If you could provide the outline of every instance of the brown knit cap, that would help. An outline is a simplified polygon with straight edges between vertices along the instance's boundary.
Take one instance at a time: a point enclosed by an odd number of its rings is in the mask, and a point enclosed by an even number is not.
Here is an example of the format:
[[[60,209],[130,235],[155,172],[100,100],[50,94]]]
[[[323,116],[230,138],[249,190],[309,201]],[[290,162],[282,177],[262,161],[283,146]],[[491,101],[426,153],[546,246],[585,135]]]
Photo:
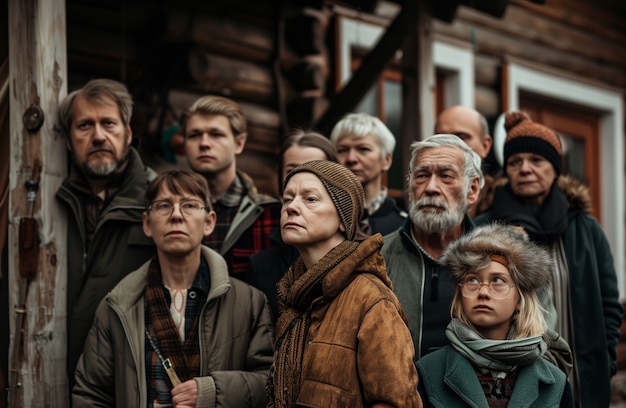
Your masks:
[[[504,163],[507,163],[509,157],[514,154],[519,153],[533,153],[541,155],[551,162],[557,174],[560,174],[562,167],[561,157],[562,153],[561,143],[556,133],[547,127],[531,120],[526,113],[519,111],[515,111],[506,113],[504,126],[507,132],[507,136],[504,143]]]
[[[358,225],[364,210],[364,194],[362,186],[357,177],[349,170],[343,166],[334,162],[323,160],[316,160],[307,162],[297,167],[290,172],[285,179],[284,184],[286,186],[291,177],[296,173],[307,172],[313,173],[319,178],[329,194],[334,203],[339,215],[339,217],[346,230],[345,234],[348,240],[354,240]]]

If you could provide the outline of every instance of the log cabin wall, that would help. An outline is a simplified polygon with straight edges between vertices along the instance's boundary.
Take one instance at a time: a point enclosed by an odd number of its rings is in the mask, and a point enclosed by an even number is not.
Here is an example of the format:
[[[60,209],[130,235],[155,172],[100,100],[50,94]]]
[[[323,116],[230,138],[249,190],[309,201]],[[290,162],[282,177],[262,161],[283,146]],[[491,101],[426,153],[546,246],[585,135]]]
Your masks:
[[[583,0],[550,0],[540,5],[524,0],[511,0],[502,19],[497,19],[468,7],[460,6],[453,24],[435,21],[436,36],[444,41],[459,41],[469,45],[474,49],[475,63],[476,108],[488,116],[497,115],[502,109],[501,81],[502,63],[510,58],[569,73],[580,81],[587,80],[622,90],[626,89],[626,31],[624,27],[626,20],[626,6],[617,0],[590,2]]]
[[[141,139],[140,150],[147,163],[158,170],[170,167],[185,167],[184,160],[171,153],[178,147],[162,140],[182,111],[202,95],[211,94],[226,96],[240,103],[248,119],[248,137],[245,150],[238,158],[238,167],[252,176],[260,190],[277,195],[276,154],[283,138],[292,127],[309,127],[326,106],[325,93],[328,69],[325,41],[327,18],[319,9],[306,7],[294,2],[232,0],[228,2],[169,1],[153,2],[141,0],[112,2],[67,0],[68,58],[70,89],[81,86],[90,78],[103,77],[117,79],[127,84],[135,99],[132,129]],[[167,149],[169,161],[163,160]]]

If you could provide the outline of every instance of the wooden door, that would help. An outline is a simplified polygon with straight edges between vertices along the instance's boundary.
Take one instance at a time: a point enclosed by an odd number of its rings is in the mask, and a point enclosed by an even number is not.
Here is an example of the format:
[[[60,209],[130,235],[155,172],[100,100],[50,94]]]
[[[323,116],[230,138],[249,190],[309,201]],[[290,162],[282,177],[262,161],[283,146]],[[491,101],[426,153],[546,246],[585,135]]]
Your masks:
[[[599,144],[599,136],[600,120],[599,115],[577,108],[564,106],[554,102],[523,94],[520,99],[520,109],[529,113],[532,119],[556,131],[561,140],[563,151],[563,174],[569,174],[584,182],[589,187],[593,202],[592,214],[600,221],[600,205]]]

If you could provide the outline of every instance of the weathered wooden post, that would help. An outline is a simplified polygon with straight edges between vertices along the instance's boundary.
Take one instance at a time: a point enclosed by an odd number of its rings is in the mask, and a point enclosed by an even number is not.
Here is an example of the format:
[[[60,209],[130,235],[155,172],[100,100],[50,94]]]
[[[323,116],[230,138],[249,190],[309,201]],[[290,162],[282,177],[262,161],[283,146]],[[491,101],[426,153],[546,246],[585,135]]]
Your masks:
[[[8,0],[9,39],[10,124],[9,231],[9,310],[10,328],[9,373],[9,407],[69,407],[65,369],[66,325],[66,220],[55,201],[54,195],[67,172],[65,141],[55,129],[55,118],[59,102],[65,96],[67,87],[66,30],[65,0]]]

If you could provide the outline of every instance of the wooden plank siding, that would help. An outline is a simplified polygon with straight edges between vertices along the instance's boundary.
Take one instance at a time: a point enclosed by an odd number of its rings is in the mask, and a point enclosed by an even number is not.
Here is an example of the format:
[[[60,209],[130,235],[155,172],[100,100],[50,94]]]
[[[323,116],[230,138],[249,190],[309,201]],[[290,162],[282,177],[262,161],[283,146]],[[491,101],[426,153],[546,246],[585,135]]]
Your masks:
[[[199,97],[206,94],[217,94],[231,98],[241,104],[248,118],[248,139],[244,153],[239,158],[239,168],[251,174],[262,190],[276,195],[275,158],[282,136],[276,97],[276,84],[274,78],[275,42],[274,3],[268,2],[260,8],[258,2],[236,1],[221,5],[190,1],[170,2],[164,6],[138,1],[116,4],[67,0],[70,89],[80,86],[90,78],[105,77],[121,80],[127,84],[135,99],[135,111],[133,119],[133,131],[141,140],[141,152],[147,162],[158,170],[172,166],[162,161],[161,133],[168,126],[159,127],[160,113],[168,106],[177,116]]]

